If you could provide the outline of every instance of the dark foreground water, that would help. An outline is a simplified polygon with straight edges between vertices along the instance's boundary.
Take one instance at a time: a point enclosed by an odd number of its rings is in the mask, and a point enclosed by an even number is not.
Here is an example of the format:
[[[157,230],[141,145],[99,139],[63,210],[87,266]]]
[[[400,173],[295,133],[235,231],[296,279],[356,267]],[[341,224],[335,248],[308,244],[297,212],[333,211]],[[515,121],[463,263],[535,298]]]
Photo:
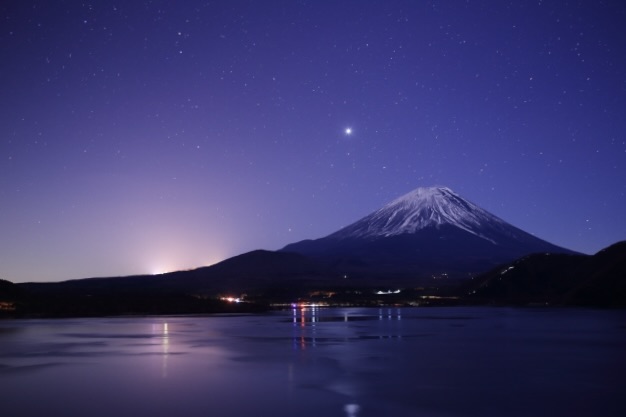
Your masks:
[[[297,309],[267,315],[228,317],[163,317],[0,321],[0,416],[63,416],[118,417],[133,416],[166,417],[183,416],[358,416],[626,416],[626,311],[453,308],[408,309]]]

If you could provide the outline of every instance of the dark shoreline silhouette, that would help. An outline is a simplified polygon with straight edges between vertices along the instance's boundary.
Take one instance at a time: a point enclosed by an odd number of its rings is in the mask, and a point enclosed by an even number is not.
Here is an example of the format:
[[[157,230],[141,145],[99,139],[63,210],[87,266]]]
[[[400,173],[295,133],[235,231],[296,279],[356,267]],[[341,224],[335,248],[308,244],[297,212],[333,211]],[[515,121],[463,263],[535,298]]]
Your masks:
[[[421,280],[397,280],[392,276],[387,280],[369,276],[339,277],[308,258],[297,254],[263,251],[255,251],[232,258],[211,267],[154,276],[139,276],[85,279],[48,283],[13,283],[0,279],[0,317],[82,317],[128,315],[256,313],[292,303],[315,303],[334,306],[377,306],[386,305],[409,306],[494,305],[503,306],[579,306],[609,308],[626,308],[626,240],[610,246],[594,255],[533,254],[469,279],[462,280],[434,276],[427,285]]]

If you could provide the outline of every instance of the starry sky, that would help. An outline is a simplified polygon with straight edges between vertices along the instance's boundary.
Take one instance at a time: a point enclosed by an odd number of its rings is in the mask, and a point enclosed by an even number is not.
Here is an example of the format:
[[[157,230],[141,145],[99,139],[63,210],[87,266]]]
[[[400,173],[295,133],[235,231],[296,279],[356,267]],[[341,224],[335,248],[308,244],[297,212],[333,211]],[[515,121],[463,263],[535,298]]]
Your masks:
[[[443,185],[516,226],[553,243],[589,254],[626,237],[626,5],[623,1],[501,1],[497,0],[437,1],[291,0],[157,1],[46,1],[6,0],[0,10],[0,278],[20,282],[165,272],[208,265],[252,249],[279,249],[290,242],[325,236],[363,217],[393,199],[420,186]]]

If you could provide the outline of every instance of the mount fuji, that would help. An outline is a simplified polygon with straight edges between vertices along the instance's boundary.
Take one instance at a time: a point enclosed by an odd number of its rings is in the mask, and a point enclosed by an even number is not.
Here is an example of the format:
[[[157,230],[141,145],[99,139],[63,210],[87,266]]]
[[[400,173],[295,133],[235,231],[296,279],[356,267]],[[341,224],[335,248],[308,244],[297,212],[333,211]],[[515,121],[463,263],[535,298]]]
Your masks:
[[[534,302],[538,301],[585,302],[595,305],[622,305],[619,297],[624,294],[624,245],[620,244],[596,256],[545,256],[549,254],[578,255],[573,251],[553,245],[515,227],[444,187],[430,187],[411,191],[358,221],[323,238],[290,244],[278,251],[257,250],[233,257],[211,266],[153,276],[138,276],[73,280],[54,283],[24,283],[18,285],[0,281],[0,298],[12,300],[28,314],[58,315],[207,313],[220,308],[213,301],[216,294],[246,294],[249,299],[266,302],[292,300],[309,297],[312,291],[319,295],[321,290],[339,294],[334,302],[378,303],[367,290],[405,288],[422,303],[428,297],[463,300],[469,293],[472,301]]]
[[[340,274],[367,277],[415,279],[438,277],[463,278],[533,253],[557,253],[574,254],[575,252],[552,244],[519,229],[463,198],[447,187],[429,187],[416,189],[400,197],[360,220],[338,231],[320,239],[303,241],[287,245],[281,251],[298,253],[320,261]]]

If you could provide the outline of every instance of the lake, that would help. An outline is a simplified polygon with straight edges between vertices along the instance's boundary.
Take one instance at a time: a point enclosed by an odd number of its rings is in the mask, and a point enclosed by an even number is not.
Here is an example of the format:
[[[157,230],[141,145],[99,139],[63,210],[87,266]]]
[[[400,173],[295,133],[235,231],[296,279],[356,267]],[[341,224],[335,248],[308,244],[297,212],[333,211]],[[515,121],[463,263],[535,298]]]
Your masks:
[[[408,416],[626,416],[626,311],[568,309],[458,308],[296,308],[263,315],[144,317],[0,321],[0,415],[13,417],[64,416],[116,417],[133,416],[167,417],[226,416],[335,416],[339,417]]]

